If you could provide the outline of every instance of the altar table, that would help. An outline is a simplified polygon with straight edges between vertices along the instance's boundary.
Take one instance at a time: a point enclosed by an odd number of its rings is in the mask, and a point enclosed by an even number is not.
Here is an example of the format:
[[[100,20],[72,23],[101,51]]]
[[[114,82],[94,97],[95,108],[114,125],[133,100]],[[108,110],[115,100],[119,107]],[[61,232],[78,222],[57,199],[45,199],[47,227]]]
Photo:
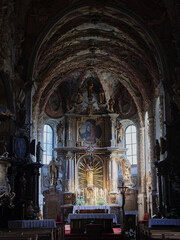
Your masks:
[[[73,207],[73,213],[79,212],[81,210],[100,210],[98,209],[103,210],[105,210],[105,213],[110,213],[110,207],[106,205],[97,205],[99,206],[95,205],[96,206],[91,205],[87,206],[89,205],[84,206],[80,206],[76,205]]]
[[[68,223],[70,223],[71,233],[81,233],[85,232],[87,223],[88,224],[102,224],[104,232],[113,232],[113,223],[117,223],[117,218],[115,214],[110,214],[104,213],[100,214],[94,213],[92,214],[69,214],[68,217]]]
[[[56,238],[56,221],[53,219],[45,219],[43,220],[20,220],[8,221],[8,227],[12,232],[17,230],[22,232],[22,234],[27,235],[25,234],[29,235],[31,234],[33,238],[34,239],[38,240],[38,237],[43,235],[44,234],[48,234],[51,236],[51,240],[57,239]]]

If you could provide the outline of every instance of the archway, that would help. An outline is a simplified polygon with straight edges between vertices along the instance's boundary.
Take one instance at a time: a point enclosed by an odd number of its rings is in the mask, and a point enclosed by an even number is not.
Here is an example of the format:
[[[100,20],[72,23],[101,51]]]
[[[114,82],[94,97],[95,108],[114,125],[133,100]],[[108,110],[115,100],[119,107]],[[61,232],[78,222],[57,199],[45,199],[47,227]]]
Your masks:
[[[58,16],[44,34],[36,48],[36,53],[32,56],[33,62],[31,66],[31,75],[36,81],[36,89],[33,95],[33,119],[38,122],[37,127],[33,131],[34,137],[41,141],[41,131],[44,119],[49,117],[59,119],[63,119],[66,113],[73,112],[73,105],[77,100],[78,90],[85,87],[89,79],[93,79],[94,88],[98,89],[96,96],[100,93],[100,85],[103,91],[105,102],[107,108],[118,114],[121,119],[131,119],[136,118],[138,130],[139,150],[138,169],[139,177],[139,200],[142,216],[146,205],[146,191],[144,183],[144,178],[146,178],[145,162],[144,129],[145,124],[144,117],[144,112],[148,110],[150,121],[149,133],[150,135],[150,165],[153,170],[154,162],[153,150],[155,141],[152,129],[154,128],[153,120],[154,112],[154,102],[150,99],[154,99],[155,90],[157,89],[164,76],[164,60],[160,51],[160,47],[152,33],[148,31],[138,18],[123,8],[115,8],[107,4],[104,8],[96,7],[83,6],[72,9],[67,9]],[[61,102],[60,107],[54,110],[50,106],[52,100],[57,98]],[[154,173],[152,190],[156,193],[156,178]],[[66,142],[62,144],[68,145],[73,142],[73,133]],[[113,101],[113,108],[109,107]],[[87,101],[87,94],[84,100]],[[55,147],[58,145],[56,141]]]

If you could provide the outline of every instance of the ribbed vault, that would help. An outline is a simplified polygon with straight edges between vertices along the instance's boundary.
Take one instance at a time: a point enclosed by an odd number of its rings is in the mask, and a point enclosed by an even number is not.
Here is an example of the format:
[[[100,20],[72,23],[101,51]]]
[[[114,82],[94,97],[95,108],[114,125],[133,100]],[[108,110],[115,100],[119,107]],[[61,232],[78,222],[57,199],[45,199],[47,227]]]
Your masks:
[[[114,99],[117,106],[119,100],[124,96],[132,99],[133,103],[141,117],[141,113],[143,112],[146,105],[150,103],[156,87],[162,79],[161,64],[157,47],[149,34],[140,23],[140,21],[127,12],[110,7],[98,8],[88,6],[73,10],[58,19],[49,30],[44,37],[36,55],[33,72],[33,77],[36,82],[36,90],[33,97],[34,103],[38,104],[38,108],[40,112],[45,111],[46,106],[51,95],[60,88],[60,95],[64,104],[70,98],[73,103],[77,95],[78,90],[89,77],[93,77],[95,81],[99,82],[105,94],[106,101],[108,102],[110,98]],[[61,114],[66,110],[62,109]],[[136,112],[132,111],[133,115]]]

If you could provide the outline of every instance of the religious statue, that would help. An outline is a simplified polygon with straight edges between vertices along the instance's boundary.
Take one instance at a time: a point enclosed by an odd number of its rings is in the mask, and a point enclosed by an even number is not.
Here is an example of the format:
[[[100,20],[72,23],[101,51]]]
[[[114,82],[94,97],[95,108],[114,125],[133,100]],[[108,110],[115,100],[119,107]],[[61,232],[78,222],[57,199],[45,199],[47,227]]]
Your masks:
[[[87,184],[87,188],[92,188],[93,186],[93,167],[92,169],[91,165],[87,164],[86,175]]]
[[[115,103],[113,99],[111,97],[109,100],[109,108],[110,112],[114,112],[114,103]]]
[[[82,103],[82,99],[83,101],[82,96],[82,94],[79,90],[77,96],[77,102],[76,100],[77,104],[78,104]]]
[[[158,139],[156,139],[156,144],[154,148],[154,156],[158,162],[160,159],[160,145]]]
[[[49,164],[48,166],[49,176],[50,186],[56,188],[57,184],[57,181],[59,177],[59,166],[57,162],[53,159]]]
[[[88,89],[87,87],[88,93],[88,98],[92,98],[92,92],[93,86],[92,77],[88,82]]]
[[[64,143],[63,142],[63,125],[61,121],[60,121],[58,125],[57,126],[56,131],[57,129],[58,142]]]
[[[102,104],[104,103],[104,92],[102,88],[101,91],[99,93],[99,103]]]
[[[67,99],[66,106],[67,112],[73,111],[73,105],[71,100],[70,97]]]
[[[122,128],[122,124],[118,121],[116,126],[117,134],[117,143],[121,143],[123,139],[124,135],[124,129]]]
[[[39,163],[41,162],[43,153],[43,150],[41,146],[41,142],[39,141],[37,145],[36,152],[36,162]]]
[[[39,212],[35,209],[33,205],[33,201],[28,201],[26,209],[26,218],[32,220],[37,219],[35,220],[39,219]]]
[[[126,187],[127,186],[132,186],[133,184],[131,178],[132,178],[131,171],[131,164],[129,160],[124,156],[123,155],[120,159],[120,162],[122,167],[122,171],[123,179]]]

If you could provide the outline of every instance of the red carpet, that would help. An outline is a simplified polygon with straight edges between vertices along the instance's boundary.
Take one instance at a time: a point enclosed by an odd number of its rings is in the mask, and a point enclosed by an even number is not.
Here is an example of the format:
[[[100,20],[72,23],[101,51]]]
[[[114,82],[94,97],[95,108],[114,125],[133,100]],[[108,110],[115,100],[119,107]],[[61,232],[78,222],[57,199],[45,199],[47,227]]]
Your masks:
[[[87,240],[87,236],[84,234],[76,234],[70,233],[70,225],[65,225],[65,240]],[[119,228],[113,228],[113,233],[107,233],[103,234],[103,238],[102,239],[106,240],[106,239],[110,240],[114,240],[119,239],[119,235],[121,234],[121,229]]]

